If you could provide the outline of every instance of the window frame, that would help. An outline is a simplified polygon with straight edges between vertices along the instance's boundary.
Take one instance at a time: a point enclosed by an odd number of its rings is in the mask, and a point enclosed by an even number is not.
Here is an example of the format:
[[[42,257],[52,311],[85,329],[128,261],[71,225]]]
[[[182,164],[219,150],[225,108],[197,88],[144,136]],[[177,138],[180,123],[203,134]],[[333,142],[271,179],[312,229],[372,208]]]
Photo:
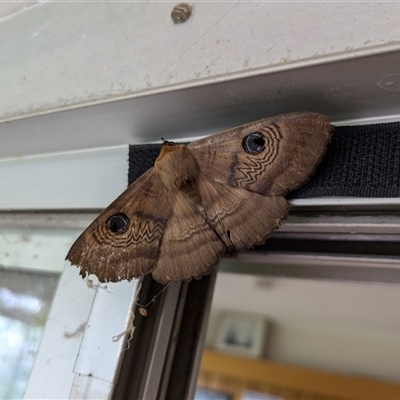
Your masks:
[[[135,395],[162,398],[168,393],[189,398],[194,392],[216,273],[201,281],[172,285],[163,293],[152,312],[154,316],[141,322],[137,320],[136,334],[139,340],[127,351],[127,343],[131,330],[140,281],[122,282],[100,286],[94,291],[78,276],[77,269],[64,260],[55,267],[62,272],[54,301],[24,398],[92,398],[131,397]],[[348,235],[356,229],[358,235],[374,235],[398,237],[399,217],[384,215],[371,215],[371,209],[378,209],[383,202],[396,209],[400,204],[399,199],[372,199],[365,215],[327,217],[321,221],[325,211],[305,216],[298,210],[311,208],[317,210],[315,199],[292,201],[295,211],[276,236],[299,234],[316,236],[325,234]],[[0,227],[11,226],[15,229],[46,228],[50,236],[55,228],[65,232],[63,237],[67,237],[59,251],[66,253],[76,236],[97,215],[86,210],[82,213],[62,212],[23,212],[17,211],[0,213]],[[239,255],[237,259],[247,260],[256,257],[256,263],[276,265],[273,256],[254,251]],[[148,324],[143,332],[154,332],[147,353],[137,358],[143,324]],[[328,256],[321,266],[333,271],[342,261]],[[182,370],[182,360],[186,364],[187,380],[177,379],[176,368]],[[325,198],[319,208],[326,211],[327,207],[343,207],[338,198],[330,206]],[[182,344],[182,338],[189,336],[194,325],[199,331],[190,343]],[[154,298],[154,293],[145,290],[139,304],[145,304]],[[198,321],[189,321],[187,317],[193,314],[193,300],[197,303]],[[374,265],[377,269],[393,265],[393,260],[382,260],[383,267]],[[131,372],[130,380],[137,383],[140,376],[145,378],[141,384],[136,386],[126,380]],[[226,264],[236,262],[234,258],[222,262],[221,270],[227,270]],[[145,366],[139,375],[135,368],[138,362]],[[126,367],[125,376],[119,376],[122,364]],[[119,341],[113,343],[112,338],[122,333]],[[357,207],[353,198],[348,208]],[[364,199],[360,199],[358,206],[367,204]],[[365,263],[365,259],[358,258],[355,262]],[[51,383],[45,386],[40,383],[45,380]],[[285,261],[291,265],[290,258],[286,256]],[[358,265],[361,275],[364,265]],[[77,332],[85,324],[85,331]],[[48,158],[53,161],[54,155]]]

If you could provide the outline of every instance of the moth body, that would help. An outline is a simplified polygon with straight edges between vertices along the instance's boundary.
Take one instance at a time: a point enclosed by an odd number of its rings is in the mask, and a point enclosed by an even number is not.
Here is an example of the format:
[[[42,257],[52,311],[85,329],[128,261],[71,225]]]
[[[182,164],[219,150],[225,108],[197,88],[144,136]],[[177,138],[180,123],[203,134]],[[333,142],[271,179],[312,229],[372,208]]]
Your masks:
[[[166,187],[170,190],[180,189],[191,184],[196,181],[200,170],[195,158],[187,147],[187,145],[180,145],[169,142],[164,142],[159,155],[155,162],[155,171],[158,175]]]

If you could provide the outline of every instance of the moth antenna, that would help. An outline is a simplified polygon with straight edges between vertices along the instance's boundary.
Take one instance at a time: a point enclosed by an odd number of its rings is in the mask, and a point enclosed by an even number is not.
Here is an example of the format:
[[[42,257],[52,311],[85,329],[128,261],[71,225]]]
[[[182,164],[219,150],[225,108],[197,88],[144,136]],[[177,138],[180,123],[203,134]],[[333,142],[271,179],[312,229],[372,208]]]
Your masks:
[[[163,140],[163,145],[170,146],[175,146],[176,144],[175,142],[169,141],[162,137],[161,138],[162,142]]]

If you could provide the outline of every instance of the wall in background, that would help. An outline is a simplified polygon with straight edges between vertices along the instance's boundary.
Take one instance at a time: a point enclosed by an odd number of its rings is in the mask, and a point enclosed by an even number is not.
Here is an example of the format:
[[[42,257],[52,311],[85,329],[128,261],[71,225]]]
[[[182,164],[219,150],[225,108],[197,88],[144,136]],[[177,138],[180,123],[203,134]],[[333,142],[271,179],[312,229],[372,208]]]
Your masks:
[[[265,355],[268,359],[325,370],[373,377],[400,382],[400,320],[398,316],[398,305],[400,301],[400,289],[395,285],[373,284],[257,277],[248,275],[225,273],[218,273],[206,345],[212,347],[218,327],[218,316],[221,311],[228,310],[252,313],[264,315],[269,322],[269,329],[267,334]]]

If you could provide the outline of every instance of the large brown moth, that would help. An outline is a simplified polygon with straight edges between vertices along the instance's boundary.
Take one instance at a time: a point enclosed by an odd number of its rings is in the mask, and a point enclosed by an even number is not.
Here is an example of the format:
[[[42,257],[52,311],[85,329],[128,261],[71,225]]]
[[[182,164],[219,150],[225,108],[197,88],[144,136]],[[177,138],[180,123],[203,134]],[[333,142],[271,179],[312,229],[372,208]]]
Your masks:
[[[80,275],[95,274],[101,282],[129,280],[151,273],[156,281],[163,283],[201,278],[210,272],[222,256],[228,252],[246,250],[264,242],[288,214],[289,206],[284,195],[305,183],[313,172],[324,154],[333,129],[327,116],[314,113],[298,112],[269,118],[243,125],[199,140],[186,145],[164,141],[155,165],[134,182],[113,202],[105,209],[74,243],[67,256],[72,265],[80,266]]]

